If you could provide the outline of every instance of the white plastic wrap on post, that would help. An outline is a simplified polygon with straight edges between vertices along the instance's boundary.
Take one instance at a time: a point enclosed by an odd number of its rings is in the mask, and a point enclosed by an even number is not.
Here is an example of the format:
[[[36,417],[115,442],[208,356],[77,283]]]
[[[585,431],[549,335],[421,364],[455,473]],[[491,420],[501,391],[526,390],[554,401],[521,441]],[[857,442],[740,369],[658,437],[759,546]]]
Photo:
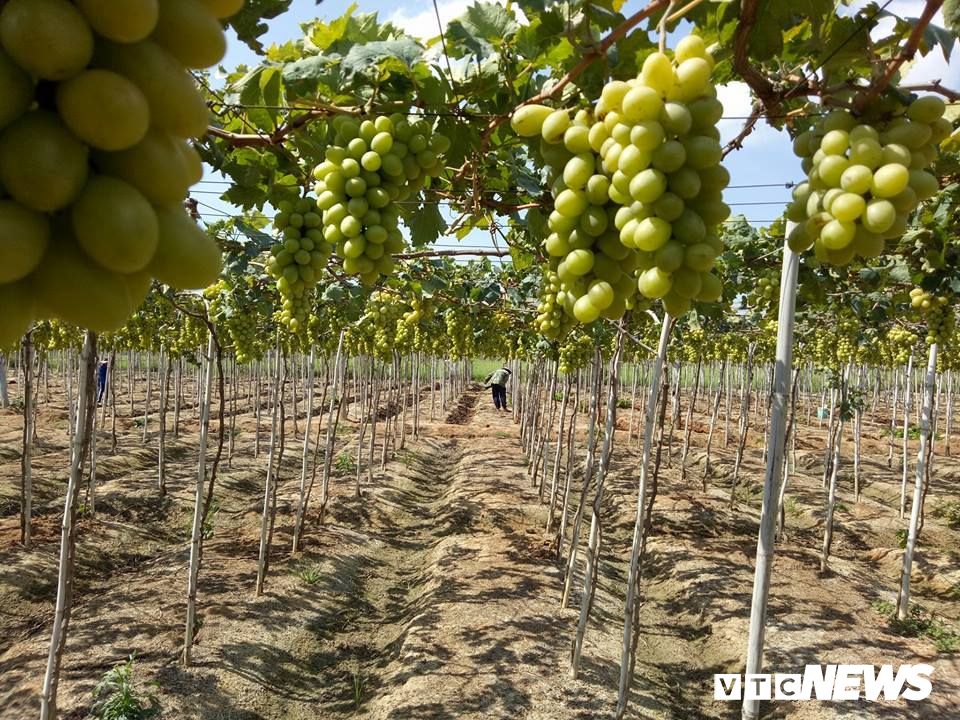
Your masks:
[[[633,625],[640,552],[642,548],[645,517],[647,485],[654,426],[656,419],[657,402],[666,355],[674,319],[664,313],[658,347],[651,374],[650,386],[646,409],[636,513],[626,591],[618,701],[615,718],[622,718],[626,710],[632,678],[633,664],[631,660],[634,630]]]
[[[926,475],[926,467],[928,447],[931,442],[931,419],[935,388],[938,347],[935,342],[929,346],[928,362],[925,376],[921,423],[920,443],[908,534],[903,560],[900,591],[898,599],[897,615],[900,620],[906,619],[909,611],[910,579],[923,497],[923,482]]]
[[[792,352],[799,255],[793,252],[785,241],[781,278],[775,365],[770,421],[767,444],[770,450],[767,459],[759,532],[747,651],[746,674],[756,674],[762,672],[766,614],[774,549],[777,506],[781,476],[780,470],[784,449],[788,387],[792,366]],[[757,720],[760,716],[758,699],[745,699],[741,713],[744,720]],[[786,238],[797,224],[787,221]]]

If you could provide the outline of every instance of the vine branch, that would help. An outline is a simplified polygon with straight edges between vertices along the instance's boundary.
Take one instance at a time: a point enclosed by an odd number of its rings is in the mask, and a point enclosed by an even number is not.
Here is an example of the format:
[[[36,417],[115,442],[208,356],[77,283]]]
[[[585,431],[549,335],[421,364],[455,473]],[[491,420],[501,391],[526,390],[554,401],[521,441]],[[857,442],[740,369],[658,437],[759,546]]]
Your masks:
[[[905,62],[914,58],[924,34],[933,17],[943,4],[943,0],[927,0],[924,10],[913,29],[906,43],[900,53],[889,61],[882,75],[876,82],[872,83],[867,91],[857,99],[856,107],[858,111],[864,110],[890,83],[893,77]]]

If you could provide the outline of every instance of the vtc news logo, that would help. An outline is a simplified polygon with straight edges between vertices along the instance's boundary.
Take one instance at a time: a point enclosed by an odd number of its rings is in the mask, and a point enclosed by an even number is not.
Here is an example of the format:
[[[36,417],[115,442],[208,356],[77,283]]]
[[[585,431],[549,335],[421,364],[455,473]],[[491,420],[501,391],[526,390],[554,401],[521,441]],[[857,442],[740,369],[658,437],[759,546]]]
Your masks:
[[[899,666],[895,675],[893,665],[881,665],[878,672],[874,665],[806,665],[803,674],[749,674],[745,677],[739,674],[718,674],[714,676],[714,699],[742,701],[746,699],[769,700],[860,700],[861,692],[867,701],[877,701],[882,693],[885,700],[894,700],[901,697],[913,701],[925,699],[931,694],[932,686],[929,677],[935,669],[925,664]]]

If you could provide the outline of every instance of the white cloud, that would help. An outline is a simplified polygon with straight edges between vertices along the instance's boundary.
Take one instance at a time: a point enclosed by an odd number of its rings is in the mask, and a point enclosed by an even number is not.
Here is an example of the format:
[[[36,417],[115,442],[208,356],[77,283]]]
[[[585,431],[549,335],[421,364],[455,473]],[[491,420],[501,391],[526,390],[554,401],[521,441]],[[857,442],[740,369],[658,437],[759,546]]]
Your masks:
[[[717,97],[724,106],[723,118],[718,125],[721,135],[721,143],[725,144],[738,135],[742,129],[747,117],[752,113],[752,101],[749,86],[743,82],[736,81],[717,87]],[[744,146],[756,147],[777,140],[778,132],[768,125],[762,118],[756,125],[754,130],[746,140]]]
[[[424,9],[411,15],[410,10],[404,6],[398,9],[389,17],[390,21],[413,37],[424,39],[436,37],[440,34],[436,11],[429,0],[424,5]],[[443,0],[437,3],[437,9],[444,31],[450,21],[464,14],[469,6],[473,4],[475,0]],[[527,24],[528,20],[519,6],[513,5],[512,10],[517,21],[522,24]],[[508,0],[492,0],[498,4],[505,6]]]

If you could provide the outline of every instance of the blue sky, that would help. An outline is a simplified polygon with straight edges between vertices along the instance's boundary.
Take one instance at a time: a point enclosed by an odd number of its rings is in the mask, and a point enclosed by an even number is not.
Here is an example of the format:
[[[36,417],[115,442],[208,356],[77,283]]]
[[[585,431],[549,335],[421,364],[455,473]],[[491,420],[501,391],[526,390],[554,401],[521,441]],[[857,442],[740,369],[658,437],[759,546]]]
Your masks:
[[[784,184],[802,177],[799,161],[792,153],[790,140],[786,133],[761,125],[746,141],[743,148],[728,155],[724,163],[731,174],[731,186],[724,195],[734,214],[742,214],[759,225],[778,217],[791,194]],[[431,0],[409,0],[402,5],[384,0],[358,0],[359,11],[377,12],[382,20],[390,19],[414,36],[425,39],[438,35],[438,24]],[[318,6],[314,0],[293,0],[289,11],[269,23],[269,31],[262,39],[265,45],[284,42],[301,36],[299,24],[317,17],[330,20],[342,15],[351,4],[350,0],[325,0]],[[945,63],[939,50],[916,62],[907,73],[907,81],[919,84],[942,78],[945,85],[956,89],[960,84],[960,47],[955,45],[950,64]],[[733,83],[720,89],[718,95],[726,108],[720,126],[723,141],[737,135],[743,120],[735,119],[750,113],[750,93],[744,83]],[[223,66],[231,68],[243,63],[257,64],[257,55],[232,36]],[[214,191],[225,186],[216,184],[217,176],[209,173],[197,199],[226,213],[235,212],[230,206],[218,200]],[[923,0],[894,0],[886,10],[904,17],[917,17],[924,6]],[[461,15],[472,0],[437,0],[442,23]],[[461,242],[463,247],[491,247],[489,233],[474,232]],[[639,0],[629,0],[621,11],[627,16],[645,5]],[[456,247],[456,238],[440,238],[439,245]],[[216,212],[201,207],[201,212],[215,220]],[[743,187],[775,183],[780,187]],[[865,3],[860,0],[853,5],[851,10]],[[939,14],[934,22],[943,22]]]

